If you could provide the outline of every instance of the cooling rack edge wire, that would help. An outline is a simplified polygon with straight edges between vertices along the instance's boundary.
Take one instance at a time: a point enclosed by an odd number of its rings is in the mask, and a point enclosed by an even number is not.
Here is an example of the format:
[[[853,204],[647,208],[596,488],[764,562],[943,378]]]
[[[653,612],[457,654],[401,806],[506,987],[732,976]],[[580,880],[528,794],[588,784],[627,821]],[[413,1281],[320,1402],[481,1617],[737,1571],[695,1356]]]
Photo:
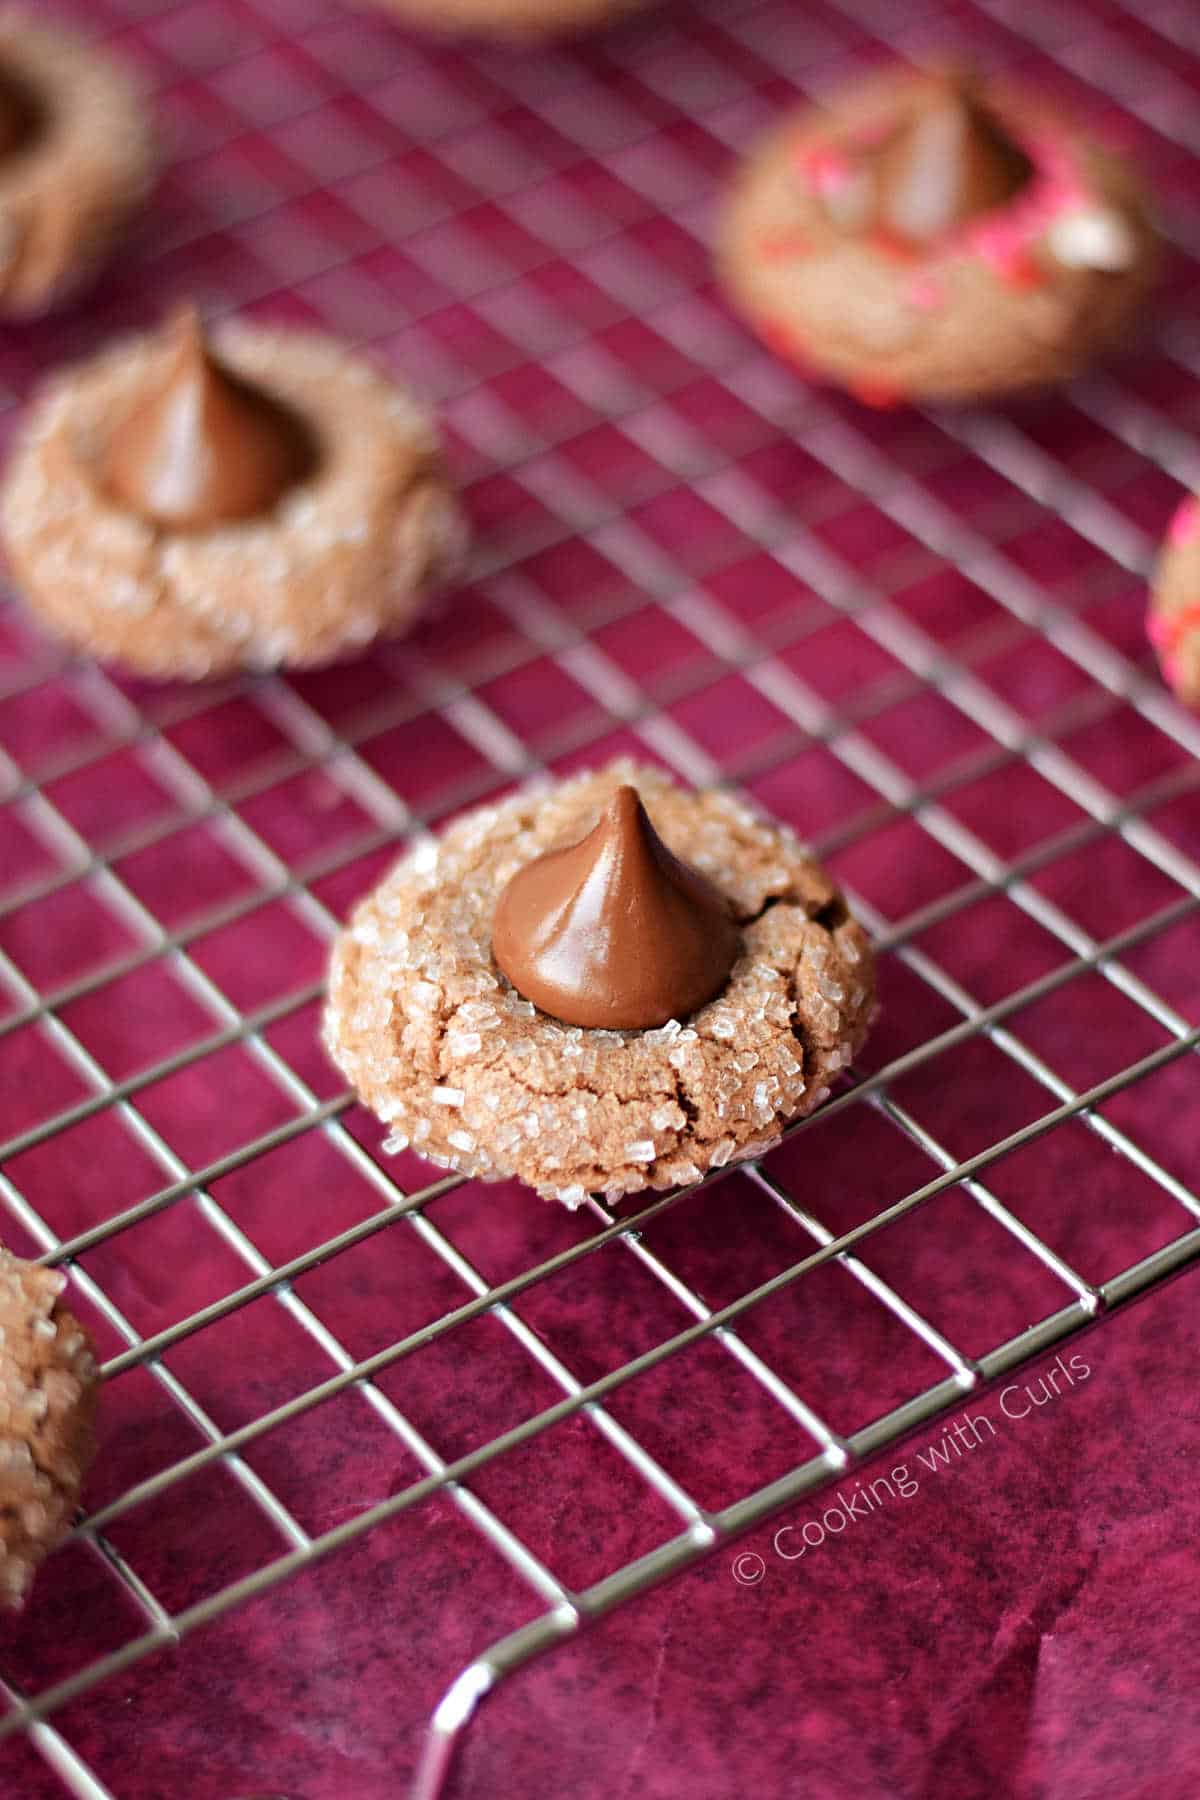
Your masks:
[[[950,1411],[969,1394],[977,1394],[1040,1357],[1045,1352],[1094,1328],[1113,1308],[1137,1300],[1188,1269],[1200,1254],[1200,1229],[1120,1277],[996,1351],[964,1379],[950,1377],[845,1442],[717,1516],[707,1518],[646,1558],[497,1642],[463,1668],[449,1685],[430,1720],[424,1752],[411,1789],[412,1800],[436,1800],[445,1792],[457,1750],[482,1705],[497,1686],[612,1609],[681,1573],[798,1501],[908,1439],[922,1425]]]

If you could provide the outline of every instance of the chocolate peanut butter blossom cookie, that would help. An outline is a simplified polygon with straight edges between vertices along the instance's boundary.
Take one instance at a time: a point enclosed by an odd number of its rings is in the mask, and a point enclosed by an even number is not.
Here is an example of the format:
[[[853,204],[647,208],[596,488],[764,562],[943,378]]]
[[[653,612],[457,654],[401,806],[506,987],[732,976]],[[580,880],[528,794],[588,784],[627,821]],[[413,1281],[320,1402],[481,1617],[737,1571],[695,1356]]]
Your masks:
[[[1157,652],[1164,677],[1177,695],[1189,705],[1200,706],[1200,495],[1185,500],[1172,519],[1157,570],[1146,628]]]
[[[1132,173],[1080,133],[1052,104],[954,70],[888,73],[787,121],[753,152],[736,177],[719,230],[718,262],[729,296],[775,351],[877,405],[913,399],[962,400],[1065,379],[1125,333],[1154,277],[1157,243]]]
[[[18,8],[0,8],[0,316],[39,315],[68,296],[88,278],[119,237],[129,217],[144,200],[153,179],[155,155],[150,117],[131,78],[96,46],[79,42],[57,24],[40,25]]]
[[[58,1301],[66,1280],[60,1272],[22,1261],[0,1248],[0,1602],[18,1607],[26,1596],[38,1564],[69,1527],[93,1450],[92,1424],[97,1390],[97,1371],[88,1334]]]
[[[325,1035],[330,1053],[366,1103],[393,1129],[387,1148],[412,1148],[437,1163],[486,1180],[516,1177],[573,1208],[593,1191],[610,1197],[697,1181],[708,1170],[766,1151],[788,1123],[816,1109],[865,1039],[875,994],[869,942],[830,878],[785,828],[765,821],[723,790],[685,791],[658,770],[621,761],[599,771],[528,791],[460,818],[441,839],[414,848],[358,908],[334,948]]]
[[[159,335],[127,341],[57,378],[34,403],[0,500],[0,516],[9,558],[28,601],[60,635],[92,654],[150,675],[199,677],[235,669],[319,664],[407,626],[428,587],[454,566],[465,536],[430,418],[401,388],[331,338],[230,323],[208,340],[193,309],[184,308]]]

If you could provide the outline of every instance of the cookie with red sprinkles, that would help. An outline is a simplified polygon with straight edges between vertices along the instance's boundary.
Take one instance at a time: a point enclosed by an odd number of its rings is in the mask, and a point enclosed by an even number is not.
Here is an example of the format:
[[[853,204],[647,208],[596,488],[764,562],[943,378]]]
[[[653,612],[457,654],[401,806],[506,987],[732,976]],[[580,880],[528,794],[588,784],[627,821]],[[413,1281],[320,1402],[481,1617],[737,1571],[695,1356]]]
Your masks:
[[[1147,624],[1148,634],[1155,648],[1163,674],[1173,691],[1189,705],[1200,706],[1200,496],[1191,496],[1181,504],[1170,523],[1155,578]]]
[[[1087,138],[1051,104],[956,68],[890,71],[783,122],[743,162],[728,194],[718,230],[717,265],[730,299],[770,348],[808,373],[843,386],[873,406],[927,400],[961,401],[1061,381],[1131,332],[1156,271],[1157,239],[1136,179],[1124,163]]]

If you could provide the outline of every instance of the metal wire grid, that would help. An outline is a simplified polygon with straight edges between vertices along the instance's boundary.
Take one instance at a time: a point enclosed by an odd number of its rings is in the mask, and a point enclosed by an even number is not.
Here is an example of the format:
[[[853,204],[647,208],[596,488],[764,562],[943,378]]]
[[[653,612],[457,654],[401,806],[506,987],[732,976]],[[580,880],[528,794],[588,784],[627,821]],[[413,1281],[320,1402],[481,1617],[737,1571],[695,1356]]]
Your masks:
[[[204,1439],[204,1447],[133,1485],[78,1526],[145,1619],[140,1635],[34,1696],[10,1689],[0,1736],[23,1730],[72,1793],[92,1799],[111,1793],[50,1721],[69,1700],[434,1494],[444,1493],[545,1605],[541,1616],[470,1664],[438,1709],[418,1793],[439,1792],[453,1741],[488,1688],[533,1655],[897,1438],[964,1395],[1182,1268],[1200,1252],[1200,1197],[1099,1110],[1104,1101],[1195,1049],[1200,1031],[1126,963],[1130,953],[1200,908],[1200,870],[1147,816],[1200,785],[1200,763],[1188,762],[1118,798],[1067,752],[1059,740],[1126,707],[1195,757],[1200,731],[1148,674],[1022,573],[1006,549],[1044,510],[1058,515],[1106,558],[1108,583],[1147,571],[1152,543],[1089,482],[1038,450],[1013,423],[986,413],[935,421],[945,443],[910,473],[834,400],[806,401],[804,446],[837,481],[825,504],[837,513],[849,488],[904,531],[909,547],[871,581],[821,541],[822,503],[787,519],[734,453],[715,455],[702,428],[652,433],[649,452],[667,469],[705,471],[694,485],[711,508],[815,597],[770,631],[749,630],[707,598],[611,495],[599,494],[484,383],[453,419],[473,421],[481,461],[501,450],[508,474],[549,505],[566,542],[583,533],[632,583],[631,597],[605,601],[582,629],[565,619],[523,572],[482,550],[477,573],[520,641],[459,679],[426,661],[405,669],[416,691],[370,704],[334,728],[293,684],[274,678],[138,704],[105,672],[46,654],[0,694],[25,700],[66,673],[100,740],[27,774],[0,753],[6,799],[62,861],[58,871],[6,895],[0,920],[80,882],[138,939],[138,948],[66,982],[39,987],[3,952],[0,973],[13,998],[0,1038],[35,1027],[89,1088],[87,1096],[0,1144],[2,1164],[109,1110],[162,1170],[162,1188],[63,1240],[7,1175],[0,1190],[10,1214],[125,1343],[104,1376],[146,1368]],[[894,922],[852,895],[882,949],[957,1015],[957,1022],[846,1089],[798,1133],[867,1104],[941,1169],[937,1177],[838,1237],[793,1196],[768,1163],[748,1175],[797,1229],[795,1261],[760,1285],[715,1309],[647,1241],[644,1229],[679,1200],[665,1195],[616,1219],[593,1199],[594,1232],[501,1283],[490,1283],[427,1210],[459,1182],[448,1176],[406,1193],[347,1128],[348,1093],[323,1099],[267,1037],[269,1027],[314,1005],[317,982],[247,1011],[230,1000],[193,954],[209,935],[280,902],[324,938],[338,922],[316,890],[322,881],[472,799],[596,744],[621,727],[693,781],[753,781],[818,743],[877,798],[815,845],[826,857],[906,817],[971,871],[971,880]],[[680,1529],[667,1543],[575,1593],[464,1483],[488,1463],[579,1412],[675,1514]],[[719,1512],[706,1511],[604,1404],[625,1384],[706,1337],[723,1348],[773,1407],[811,1435],[818,1453]],[[943,1377],[859,1431],[841,1436],[737,1332],[742,1315],[833,1258],[945,1367]],[[958,1186],[1062,1284],[1062,1307],[985,1355],[968,1356],[854,1253],[884,1227]],[[1001,1158],[1076,1118],[1183,1207],[1179,1237],[1101,1284],[1091,1283],[1003,1204],[984,1178]],[[385,1369],[487,1312],[560,1389],[562,1399],[466,1454],[447,1461],[374,1381]],[[419,1462],[424,1477],[334,1528],[311,1535],[241,1454],[262,1437],[353,1386]],[[173,1614],[106,1535],[117,1519],[219,1461],[278,1535],[278,1556]],[[581,1382],[519,1313],[525,1291],[617,1242],[692,1315],[692,1324],[595,1381]],[[386,1229],[411,1230],[463,1284],[464,1303],[370,1356],[356,1359],[292,1287],[306,1272]],[[269,1295],[330,1359],[333,1375],[233,1431],[223,1431],[161,1358],[186,1337]],[[153,1335],[142,1336],[79,1259],[188,1195],[247,1272],[244,1284]],[[211,1192],[220,1178],[315,1130],[380,1197],[377,1212],[274,1266]],[[138,1106],[142,1091],[234,1045],[243,1046],[296,1110],[286,1122],[200,1167],[190,1167]],[[981,1035],[1051,1099],[1045,1114],[962,1160],[890,1093],[905,1073]],[[1091,973],[1109,983],[1167,1034],[1159,1049],[1079,1092],[1009,1026],[1011,1016]],[[210,1034],[115,1081],[62,1017],[68,1006],[155,962],[166,966],[215,1021]],[[985,1006],[915,941],[990,895],[1002,895],[1067,950],[1066,962]],[[1114,835],[1182,890],[1176,900],[1101,941],[1032,885],[1038,870]],[[213,828],[261,885],[172,929],[156,917],[118,872],[125,858],[200,825]],[[147,757],[180,810],[95,850],[47,791],[120,747]],[[1080,820],[1015,857],[1001,858],[943,803],[971,781],[1025,764],[1078,809]],[[295,775],[320,767],[371,821],[347,847],[290,864],[238,810]],[[424,809],[408,807],[365,757],[381,733],[436,712],[479,752],[485,766]],[[797,389],[700,306],[682,328],[688,359],[767,426],[790,431]],[[248,694],[289,746],[246,778],[214,786],[167,733],[220,707],[231,692]],[[934,692],[984,734],[984,745],[919,782],[879,748],[862,728],[906,697]],[[671,716],[674,705],[734,672],[788,721],[763,747],[722,766]],[[648,695],[596,644],[595,628],[642,609],[648,598],[703,642],[708,655]],[[1071,398],[1112,437],[1192,486],[1200,475],[1196,444],[1107,374],[1077,385]],[[900,667],[843,706],[831,706],[781,658],[820,631],[831,615],[851,621]],[[1081,692],[1030,725],[975,674],[978,665],[1038,632],[1088,678]],[[512,732],[480,693],[492,679],[549,657],[595,704],[530,745]],[[948,563],[964,571],[1007,615],[945,649],[893,604],[915,573]],[[981,532],[935,498],[928,479],[955,457],[954,438],[1020,493],[995,505]],[[1124,77],[1117,62],[1093,55],[1094,20],[1078,38],[1061,32],[1058,12],[984,8],[1099,84]],[[636,441],[647,432],[645,394],[610,365],[583,363],[599,413]],[[704,8],[706,34],[743,42],[771,8]],[[822,25],[852,28],[889,11],[844,3]],[[636,267],[613,304],[636,317],[647,271]],[[648,312],[669,343],[676,293]],[[488,68],[528,100],[522,64]],[[1196,348],[1168,337],[1164,350],[1198,373]],[[922,22],[926,37],[962,21],[939,13]],[[1165,22],[1188,50],[1186,16]]]

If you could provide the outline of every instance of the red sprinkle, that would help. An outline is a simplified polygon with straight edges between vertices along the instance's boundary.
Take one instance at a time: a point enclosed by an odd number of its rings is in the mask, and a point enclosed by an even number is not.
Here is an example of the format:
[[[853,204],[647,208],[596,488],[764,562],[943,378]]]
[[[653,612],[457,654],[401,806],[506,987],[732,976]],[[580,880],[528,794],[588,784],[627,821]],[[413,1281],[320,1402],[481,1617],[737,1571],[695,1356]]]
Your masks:
[[[802,339],[792,326],[778,317],[760,317],[757,322],[757,329],[762,340],[773,353],[792,363],[802,374],[809,375],[816,372],[807,354]]]
[[[841,148],[830,145],[819,145],[802,148],[798,158],[798,170],[811,187],[820,193],[827,193],[845,184],[852,177],[853,167],[851,160]]]
[[[850,393],[864,405],[879,410],[889,410],[904,403],[905,395],[901,389],[884,381],[861,379],[849,384]]]
[[[1152,611],[1147,615],[1146,628],[1149,639],[1158,651],[1165,667],[1168,659],[1185,638],[1195,633],[1200,634],[1200,599],[1168,613]]]
[[[797,259],[806,255],[810,248],[810,240],[799,232],[782,232],[765,237],[759,241],[759,253],[766,262],[777,262]]]
[[[1168,683],[1173,689],[1180,689],[1184,684],[1184,672],[1182,663],[1176,654],[1172,652],[1165,652],[1161,658],[1162,669]]]
[[[870,233],[870,241],[875,249],[895,262],[905,264],[913,264],[924,259],[927,254],[924,250],[905,239],[884,229],[876,228]]]
[[[1020,289],[1032,290],[1045,284],[1046,274],[1033,255],[1021,248],[1013,252],[1000,266],[999,272],[1010,285]]]
[[[946,304],[946,291],[943,283],[930,273],[918,272],[912,276],[906,289],[906,297],[910,304],[922,310],[931,311],[939,309]]]
[[[1200,534],[1200,501],[1195,497],[1188,497],[1179,507],[1170,521],[1167,534],[1168,542],[1173,546],[1185,545]]]
[[[1147,613],[1145,624],[1147,635],[1153,645],[1160,650],[1168,650],[1173,647],[1178,635],[1173,618],[1152,610]]]

